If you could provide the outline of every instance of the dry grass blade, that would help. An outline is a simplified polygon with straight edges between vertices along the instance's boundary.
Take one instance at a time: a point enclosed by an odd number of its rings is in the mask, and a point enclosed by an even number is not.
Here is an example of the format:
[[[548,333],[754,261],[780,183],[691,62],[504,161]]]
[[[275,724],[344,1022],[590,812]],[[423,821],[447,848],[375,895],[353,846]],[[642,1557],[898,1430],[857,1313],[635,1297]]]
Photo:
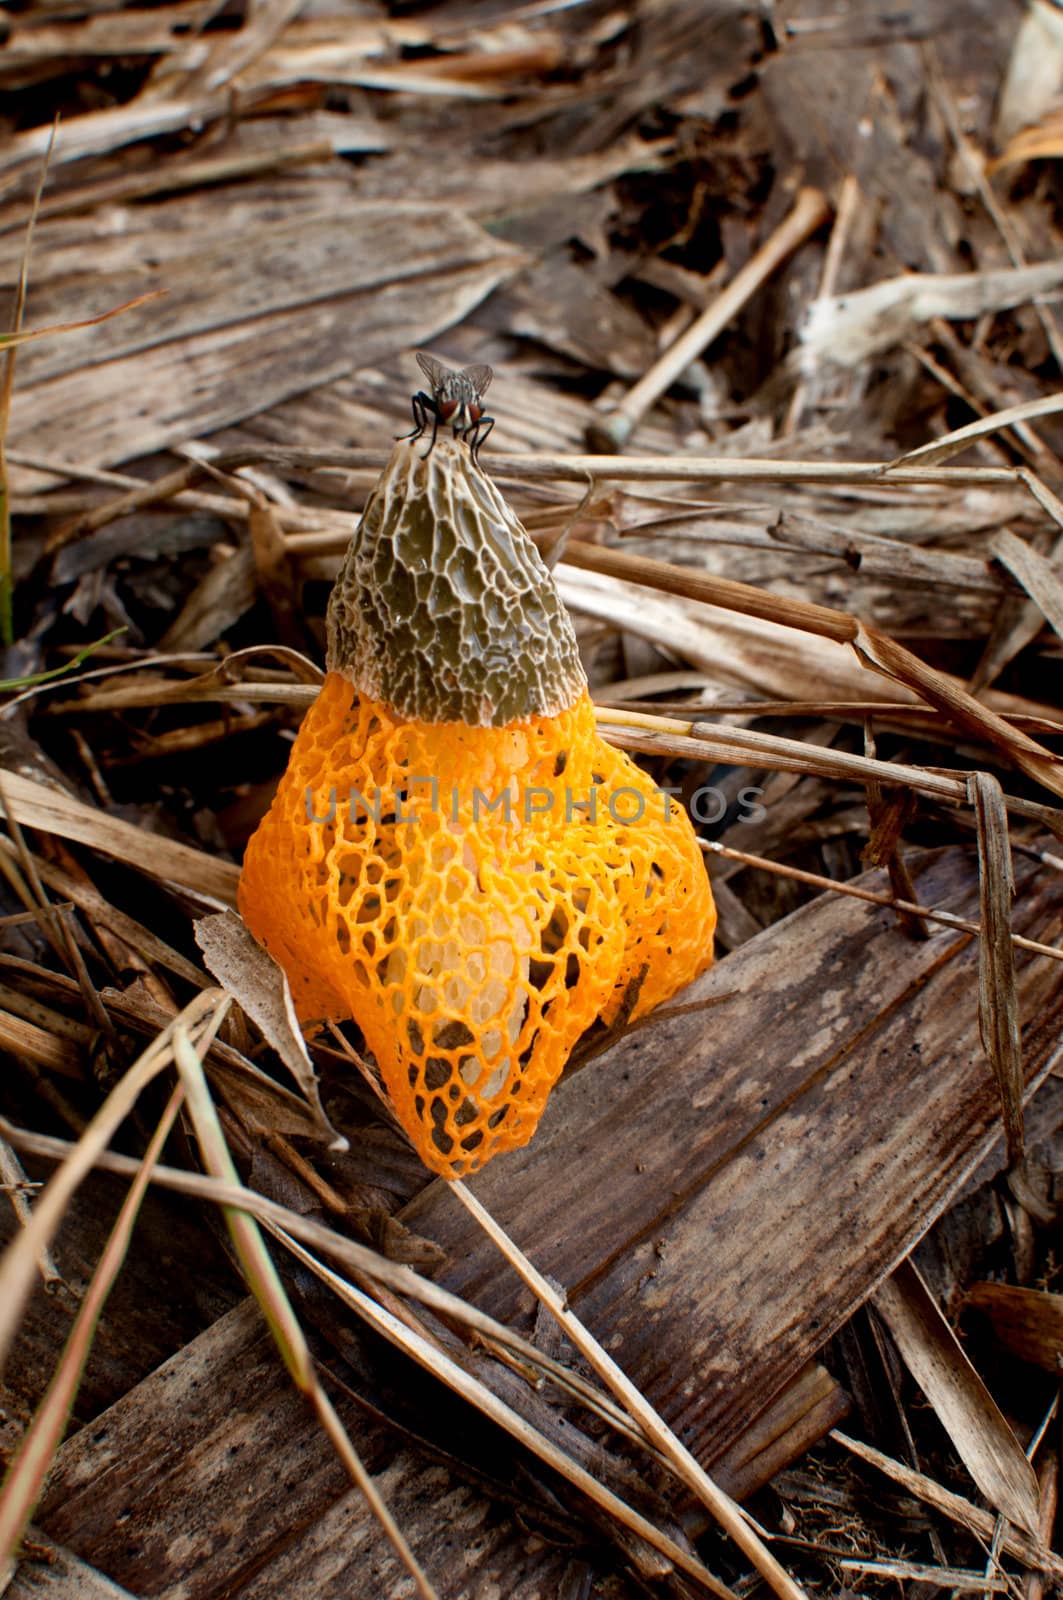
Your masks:
[[[0,852],[0,869],[9,877],[17,860],[25,877],[39,921],[59,959],[76,981],[89,1016],[104,1038],[113,1038],[113,1025],[89,975],[81,949],[73,935],[67,919],[56,912],[44,890],[20,826],[10,812],[3,786],[0,781],[0,813],[7,825],[14,847],[14,859]]]
[[[1036,1538],[1038,1532],[1038,1495],[1036,1477],[1019,1443],[930,1295],[915,1266],[905,1261],[877,1291],[873,1303],[887,1325],[901,1355],[952,1440],[978,1488],[1003,1516]]]
[[[118,1082],[94,1116],[68,1160],[53,1177],[35,1205],[30,1223],[13,1240],[0,1260],[0,1368],[5,1362],[36,1272],[39,1256],[48,1246],[63,1217],[71,1196],[93,1167],[145,1087],[174,1060],[174,1034],[179,1025],[198,1042],[211,1039],[231,1002],[220,990],[210,990],[196,997],[158,1036]]]
[[[0,1182],[3,1186],[3,1191],[20,1227],[28,1226],[32,1213],[29,1197],[36,1185],[31,1185],[12,1148],[6,1141],[0,1139]],[[43,1250],[38,1264],[42,1282],[50,1289],[61,1281],[61,1275],[49,1250]]]
[[[987,773],[973,773],[969,780],[978,838],[981,928],[979,955],[979,1015],[981,1035],[1000,1093],[1009,1164],[1013,1169],[1020,1167],[1025,1155],[1022,1054],[1013,946],[1011,942],[1012,906],[1015,890],[1005,807],[998,781]]]
[[[1063,502],[1032,469],[1025,467],[1017,469],[1017,475],[1026,486],[1037,502],[1056,524],[1059,528],[1063,529]]]
[[[176,951],[142,924],[110,903],[90,882],[39,856],[33,856],[33,863],[41,881],[85,913],[95,926],[105,928],[146,957],[200,989],[210,985],[201,968]],[[9,858],[17,852],[11,841],[0,838],[0,848]]]
[[[525,455],[500,453],[492,458],[492,475],[524,482],[554,480],[586,483],[588,475],[600,481],[715,484],[720,483],[878,484],[888,468],[891,483],[1014,487],[1021,479],[1020,469],[993,467],[906,466],[893,469],[884,461],[802,461],[748,457],[619,457],[604,455]],[[292,464],[378,465],[381,459],[378,453],[351,453],[347,464],[342,456],[303,451],[292,460]],[[242,454],[237,464],[246,464]]]
[[[369,1476],[339,1416],[320,1383],[308,1345],[256,1224],[243,1209],[226,1209],[226,1220],[239,1261],[292,1379],[312,1405],[325,1432],[352,1480],[361,1490],[403,1565],[412,1577],[422,1600],[439,1599]],[[204,1076],[201,1061],[182,1022],[174,1029],[174,1056],[181,1078],[199,1145],[209,1171],[233,1185],[240,1185]]]
[[[881,893],[833,879],[725,845],[717,841],[699,839],[702,849],[744,864],[818,889],[885,906],[920,922],[927,920],[975,934],[981,935],[981,925],[955,914],[887,893]],[[1013,933],[1011,937],[1015,946],[1055,960],[1063,960],[1063,949],[1047,945]]]
[[[835,1429],[829,1436],[838,1444],[881,1472],[905,1490],[987,1543],[993,1539],[997,1523],[995,1516],[918,1472],[878,1450]],[[1031,1537],[1018,1527],[1004,1524],[1001,1546],[1003,1550],[1032,1569],[1050,1574],[1057,1583],[1063,1580],[1063,1559],[1047,1545]]]
[[[914,790],[954,804],[966,804],[968,797],[966,780],[947,774],[832,749],[822,749],[802,742],[731,725],[660,717],[645,713],[599,708],[597,717],[604,736],[627,749],[699,759],[710,758],[736,765],[753,756],[758,764],[768,769],[805,773],[864,784],[869,779],[910,786]],[[1063,836],[1063,814],[1058,809],[1008,796],[1006,805],[1017,814],[1034,818],[1058,836]]]
[[[852,1558],[839,1558],[838,1566],[841,1571],[870,1577],[892,1579],[946,1589],[955,1594],[966,1593],[996,1593],[1013,1591],[1013,1586],[1006,1576],[987,1576],[985,1572],[965,1569],[935,1567],[930,1565],[894,1560],[860,1560]]]
[[[465,1371],[445,1353],[353,1285],[349,1284],[282,1233],[286,1246],[370,1326],[463,1397],[582,1492],[623,1527],[654,1548],[717,1600],[737,1600],[732,1591],[709,1572],[700,1561],[605,1487],[480,1382]]]
[[[207,902],[235,907],[239,869],[192,847],[145,831],[123,820],[105,814],[56,789],[6,770],[3,777],[4,793],[11,814],[18,823],[82,843],[197,894]]]
[[[557,1362],[515,1331],[435,1282],[308,1217],[303,1216],[252,1190],[198,1173],[158,1165],[152,1171],[152,1182],[173,1192],[231,1209],[243,1210],[274,1230],[280,1230],[347,1268],[352,1274],[377,1286],[386,1294],[410,1298],[478,1336],[489,1346],[497,1346],[512,1353],[528,1368],[540,1370],[576,1394],[581,1403],[597,1411],[612,1425],[645,1445],[644,1435],[605,1394]],[[66,1159],[75,1147],[69,1141],[16,1128],[0,1116],[0,1136],[26,1152],[57,1162]],[[107,1150],[96,1159],[99,1169],[134,1178],[140,1165],[137,1159]]]
[[[1056,568],[1045,556],[1007,529],[1003,529],[993,540],[993,551],[997,558],[1013,575],[1027,592],[1058,635],[1063,639],[1063,582]]]
[[[1053,754],[972,697],[958,682],[935,670],[886,635],[845,613],[787,597],[776,597],[751,585],[698,573],[671,564],[572,540],[565,555],[568,563],[687,598],[702,601],[852,646],[863,664],[904,685],[958,725],[1000,751],[1017,766],[1053,792],[1063,795],[1063,766]]]
[[[0,1588],[6,1587],[15,1569],[16,1549],[38,1501],[52,1458],[62,1439],[100,1315],[127,1252],[140,1207],[151,1178],[151,1174],[183,1102],[184,1090],[179,1086],[172,1092],[117,1218],[80,1308],[59,1364],[31,1424],[10,1461],[0,1491]]]
[[[666,1457],[672,1469],[713,1515],[776,1595],[791,1600],[803,1600],[803,1592],[755,1533],[743,1510],[722,1492],[640,1392],[551,1286],[462,1182],[455,1181],[449,1187],[544,1306],[551,1312],[563,1331],[632,1416],[652,1444]]]
[[[896,458],[884,471],[891,474],[896,467],[918,465],[938,465],[961,453],[972,444],[1001,430],[1042,416],[1053,415],[1063,410],[1063,394],[1055,394],[1024,402],[993,413],[953,431],[938,439]]]
[[[1011,763],[1053,793],[1063,796],[1063,763],[1060,758],[977,700],[947,675],[929,666],[912,653],[878,630],[862,626],[855,647],[864,662],[907,686],[964,730],[995,749]]]
[[[133,297],[90,317],[62,323],[54,323],[41,328],[14,331],[0,336],[0,351],[6,352],[56,335],[82,331],[99,326],[122,314],[138,308],[162,297],[166,291],[161,289],[155,289]]]

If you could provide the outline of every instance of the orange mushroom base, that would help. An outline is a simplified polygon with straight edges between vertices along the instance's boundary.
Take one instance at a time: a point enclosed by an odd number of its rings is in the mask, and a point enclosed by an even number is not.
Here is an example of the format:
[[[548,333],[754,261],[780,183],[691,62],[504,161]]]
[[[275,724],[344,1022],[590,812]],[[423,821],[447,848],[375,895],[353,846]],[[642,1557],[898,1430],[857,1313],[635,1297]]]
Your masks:
[[[331,671],[298,736],[273,806],[248,845],[240,888],[240,909],[248,925],[288,974],[297,1013],[303,1022],[354,1019],[371,1049],[399,1118],[427,1166],[450,1180],[474,1171],[494,1155],[526,1144],[574,1044],[597,1019],[608,1025],[639,1018],[711,964],[715,911],[704,863],[687,816],[626,756],[598,738],[591,699],[584,693],[569,710],[497,727],[400,721],[390,707],[360,698],[348,678]]]

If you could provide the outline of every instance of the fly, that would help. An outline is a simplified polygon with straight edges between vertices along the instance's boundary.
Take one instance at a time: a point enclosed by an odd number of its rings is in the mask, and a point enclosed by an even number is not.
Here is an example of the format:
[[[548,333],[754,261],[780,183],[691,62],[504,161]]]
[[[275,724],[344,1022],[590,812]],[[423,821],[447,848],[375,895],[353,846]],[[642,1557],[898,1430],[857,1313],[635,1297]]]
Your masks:
[[[472,365],[460,370],[450,369],[429,355],[418,352],[416,359],[430,386],[430,392],[420,391],[412,397],[413,430],[402,438],[422,438],[431,422],[431,437],[425,456],[429,454],[435,443],[440,423],[451,425],[454,436],[468,441],[473,461],[477,460],[479,450],[494,425],[495,419],[485,414],[482,401],[493,375],[491,367],[484,364]]]

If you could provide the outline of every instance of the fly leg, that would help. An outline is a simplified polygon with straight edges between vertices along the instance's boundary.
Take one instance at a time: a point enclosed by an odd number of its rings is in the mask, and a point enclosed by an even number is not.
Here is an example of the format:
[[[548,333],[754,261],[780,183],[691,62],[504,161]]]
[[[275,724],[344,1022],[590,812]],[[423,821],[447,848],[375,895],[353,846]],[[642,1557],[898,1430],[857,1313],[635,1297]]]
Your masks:
[[[433,444],[435,439],[435,432],[438,425],[438,413],[434,400],[422,391],[412,395],[411,404],[414,427],[408,434],[396,436],[396,440],[421,438],[427,429],[429,416],[433,416]]]
[[[488,415],[481,415],[477,420],[464,430],[462,437],[469,442],[471,456],[474,463],[479,466],[478,458],[479,452],[495,423],[496,419]]]
[[[440,419],[440,411],[438,405],[432,400],[429,404],[432,418],[432,434],[427,448],[422,454],[422,459],[426,459],[431,452],[436,441]],[[428,424],[426,419],[425,426]],[[422,426],[422,434],[424,429]]]

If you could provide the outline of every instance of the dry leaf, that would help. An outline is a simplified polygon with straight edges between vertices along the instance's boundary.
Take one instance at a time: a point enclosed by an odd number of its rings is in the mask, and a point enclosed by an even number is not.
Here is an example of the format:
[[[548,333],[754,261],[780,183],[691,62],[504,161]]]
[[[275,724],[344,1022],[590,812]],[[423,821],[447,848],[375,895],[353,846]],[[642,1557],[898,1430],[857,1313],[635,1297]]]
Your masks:
[[[1063,1368],[1063,1296],[1036,1289],[992,1282],[974,1284],[968,1298],[968,1305],[988,1318],[997,1341],[1014,1356],[1041,1367],[1058,1379]]]
[[[932,1406],[981,1492],[1002,1515],[1035,1538],[1038,1534],[1038,1492],[1035,1474],[1013,1433],[911,1263],[905,1261],[877,1291],[873,1303],[887,1325],[906,1365]]]
[[[1050,0],[1035,0],[1024,8],[1024,14],[1017,27],[1004,80],[1000,90],[994,128],[994,141],[997,146],[1006,145],[1003,155],[989,167],[990,172],[1010,162],[1030,158],[1035,154],[1057,154],[1063,151],[1063,111],[1050,109],[1063,83],[1063,18]],[[1040,137],[1052,141],[1054,127],[1056,149],[1022,151],[1023,142],[1027,140],[1036,145]]]
[[[195,935],[208,969],[233,998],[280,1056],[312,1108],[319,1125],[319,1133],[330,1141],[332,1149],[347,1149],[347,1141],[330,1125],[320,1101],[316,1075],[300,1030],[284,972],[253,937],[239,917],[232,910],[196,920]]]

